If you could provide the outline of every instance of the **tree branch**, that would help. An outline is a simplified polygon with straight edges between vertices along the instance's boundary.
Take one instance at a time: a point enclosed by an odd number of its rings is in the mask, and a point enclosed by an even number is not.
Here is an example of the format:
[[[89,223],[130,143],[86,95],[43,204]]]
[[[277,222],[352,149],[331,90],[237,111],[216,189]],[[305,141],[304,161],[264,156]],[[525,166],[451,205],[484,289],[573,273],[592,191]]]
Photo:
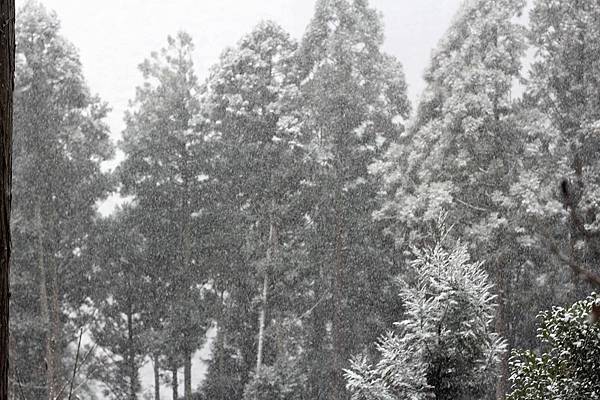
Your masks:
[[[487,213],[491,212],[491,210],[475,206],[463,201],[456,197],[453,197],[454,200],[463,205],[474,210]]]
[[[70,387],[69,391],[68,400],[71,400],[73,391],[73,385],[75,378],[77,370],[79,357],[80,349],[81,345],[81,341],[83,333],[83,329],[80,329],[80,333],[77,348],[76,355],[73,372],[72,377],[70,383]]]
[[[570,215],[574,225],[578,232],[586,238],[588,239],[599,238],[600,236],[600,231],[591,232],[585,228],[585,225],[582,219],[579,215],[575,206],[570,206]]]
[[[563,179],[560,184],[561,198],[563,205],[569,212],[570,217],[575,228],[581,235],[587,239],[591,239],[600,237],[600,231],[595,232],[591,232],[585,228],[585,223],[578,210],[578,204],[579,200],[573,192],[572,184],[567,179]]]
[[[588,270],[580,264],[566,256],[559,250],[557,246],[550,242],[550,248],[553,253],[563,262],[569,266],[573,271],[586,280],[595,286],[600,287],[600,275]]]
[[[77,361],[73,372],[73,380],[76,372],[81,369],[82,366],[84,365],[88,358],[91,353],[95,350],[96,346],[96,344],[94,344],[89,350],[84,357],[78,367],[77,365]],[[69,384],[72,384],[72,380],[64,383],[55,399],[59,399],[62,394],[66,388]],[[78,355],[79,351],[80,341],[79,341],[77,353]],[[81,336],[80,339],[81,341]]]

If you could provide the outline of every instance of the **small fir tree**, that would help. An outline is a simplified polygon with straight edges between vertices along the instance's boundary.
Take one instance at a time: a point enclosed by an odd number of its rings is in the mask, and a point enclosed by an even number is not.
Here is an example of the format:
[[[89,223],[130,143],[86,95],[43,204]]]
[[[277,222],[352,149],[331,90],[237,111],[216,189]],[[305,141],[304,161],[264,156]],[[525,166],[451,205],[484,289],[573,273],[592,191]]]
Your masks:
[[[448,399],[487,398],[491,393],[501,355],[506,347],[503,340],[490,330],[495,306],[492,286],[480,262],[471,262],[465,246],[459,243],[448,250],[438,243],[435,247],[415,252],[416,258],[411,264],[415,277],[413,283],[401,282],[403,288],[400,293],[405,305],[405,320],[396,323],[397,331],[386,333],[376,346],[381,356],[377,363],[371,365],[365,355],[352,360],[352,368],[346,371],[347,388],[351,391],[353,400],[383,400],[400,398],[421,399],[434,398],[439,400]]]

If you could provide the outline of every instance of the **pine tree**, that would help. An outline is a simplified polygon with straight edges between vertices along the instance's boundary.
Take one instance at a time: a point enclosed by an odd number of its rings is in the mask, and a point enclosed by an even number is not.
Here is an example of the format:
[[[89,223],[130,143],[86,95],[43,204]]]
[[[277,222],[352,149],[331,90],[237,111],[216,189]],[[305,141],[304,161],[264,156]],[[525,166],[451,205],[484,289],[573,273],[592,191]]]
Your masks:
[[[103,350],[98,352],[100,364],[94,377],[108,387],[114,397],[135,400],[141,388],[138,371],[153,343],[148,343],[144,322],[152,317],[152,309],[148,307],[146,297],[152,290],[146,261],[147,241],[140,233],[133,217],[132,208],[127,206],[110,217],[99,222],[96,227],[94,251],[94,262],[91,274],[95,286],[89,294],[95,320],[90,329],[92,341]]]
[[[363,0],[322,0],[317,3],[314,16],[302,40],[298,55],[300,69],[303,121],[302,127],[309,139],[308,147],[313,165],[307,178],[312,187],[307,191],[312,208],[308,216],[310,222],[305,239],[315,268],[313,272],[313,304],[320,304],[311,316],[313,332],[311,336],[309,394],[313,398],[326,397],[336,399],[345,398],[341,372],[351,352],[374,339],[386,325],[384,316],[376,305],[381,303],[381,287],[387,287],[393,262],[384,248],[391,243],[381,236],[381,226],[370,219],[376,208],[377,181],[369,174],[368,166],[384,153],[390,143],[404,131],[402,121],[408,117],[409,107],[402,68],[398,61],[382,52],[383,30],[380,16]],[[327,327],[331,322],[330,337]]]
[[[236,324],[245,321],[244,333],[256,337],[256,345],[241,351],[246,357],[255,356],[254,379],[259,379],[267,362],[267,353],[272,344],[268,343],[269,322],[277,318],[277,312],[272,307],[272,289],[278,285],[274,278],[283,274],[287,264],[282,262],[281,247],[289,248],[299,211],[294,208],[302,170],[302,142],[296,127],[298,122],[291,108],[297,93],[297,76],[293,57],[296,45],[279,26],[271,22],[263,22],[241,39],[237,46],[224,52],[218,65],[214,67],[208,81],[205,101],[207,116],[215,135],[215,151],[219,156],[214,166],[219,187],[221,212],[238,222],[237,241],[246,243],[242,248],[231,248],[232,253],[241,254],[242,262],[249,263],[256,269],[230,276],[219,267],[215,269],[213,276],[217,278],[218,290],[227,290],[229,298],[225,302],[236,308],[235,314]],[[228,325],[228,305],[222,304],[219,318],[219,343],[217,359],[226,358],[225,341],[237,340],[228,332],[235,331],[235,326]],[[256,308],[248,309],[247,300],[255,304],[258,299],[257,336],[249,332],[255,325],[250,319],[255,318]],[[242,376],[239,380],[244,383],[249,379]],[[245,276],[241,285],[239,274]],[[247,357],[243,364],[248,365],[250,361]],[[232,268],[223,263],[222,268]]]
[[[598,18],[598,7],[586,2],[558,2],[535,2],[530,17],[529,41],[535,51],[524,98],[518,108],[518,124],[522,133],[522,142],[514,181],[510,189],[511,198],[506,202],[513,216],[510,225],[516,234],[515,239],[527,259],[518,272],[520,276],[518,284],[513,286],[513,308],[529,310],[515,314],[511,322],[515,332],[514,346],[520,348],[539,348],[540,344],[534,334],[536,327],[535,315],[553,305],[567,305],[579,299],[600,282],[595,265],[597,243],[594,237],[594,206],[589,207],[596,199],[594,166],[596,162],[591,150],[595,145],[593,122],[598,118],[597,101],[593,93],[599,89],[593,73],[595,66],[590,53],[597,50],[597,29],[593,21]],[[537,290],[528,290],[534,284]]]
[[[78,55],[72,45],[61,36],[57,16],[32,0],[19,11],[17,19],[17,70],[15,81],[14,126],[15,130],[13,189],[15,205],[13,211],[14,257],[12,329],[15,333],[15,372],[26,385],[24,389],[29,397],[55,399],[64,383],[63,361],[68,343],[72,341],[73,327],[66,323],[66,313],[79,309],[85,298],[81,288],[87,285],[84,267],[89,253],[89,235],[96,213],[96,202],[105,196],[111,188],[109,178],[101,172],[100,164],[111,157],[112,149],[104,119],[108,109],[98,98],[91,96],[84,80]]]
[[[597,77],[600,70],[597,54],[600,49],[600,31],[597,26],[600,19],[600,5],[593,2],[577,1],[555,1],[551,3],[536,1],[531,14],[530,38],[536,52],[528,87],[528,94],[532,103],[549,119],[558,144],[562,151],[552,167],[556,172],[554,186],[559,195],[545,201],[548,203],[558,197],[567,213],[557,214],[567,223],[560,241],[545,232],[537,232],[546,247],[558,256],[559,261],[566,264],[596,287],[600,286],[600,278],[589,265],[595,265],[599,255],[597,201],[600,195],[598,180],[599,162],[597,150],[600,143],[597,138],[600,127],[600,103],[598,99],[600,87]]]
[[[207,268],[195,242],[201,225],[199,216],[203,207],[203,186],[206,170],[201,154],[204,138],[201,132],[196,132],[193,121],[200,111],[199,93],[200,89],[193,69],[192,56],[193,45],[190,36],[180,32],[176,37],[169,37],[167,47],[155,52],[139,66],[145,81],[138,90],[126,119],[127,124],[122,145],[126,158],[118,170],[122,184],[122,194],[133,196],[135,207],[133,219],[148,242],[147,262],[153,266],[151,279],[154,283],[153,297],[155,332],[161,332],[167,344],[168,367],[175,372],[183,363],[184,371],[184,390],[186,399],[191,399],[191,356],[203,341],[208,326],[202,304],[204,285],[208,279],[206,274]]]

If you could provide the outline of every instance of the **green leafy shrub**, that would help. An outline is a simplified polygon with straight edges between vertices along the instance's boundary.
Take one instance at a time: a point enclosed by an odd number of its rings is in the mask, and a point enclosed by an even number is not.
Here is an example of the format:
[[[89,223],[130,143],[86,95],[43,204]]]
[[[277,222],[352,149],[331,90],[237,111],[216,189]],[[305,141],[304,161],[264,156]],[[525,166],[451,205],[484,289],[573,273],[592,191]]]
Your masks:
[[[538,338],[542,341],[544,350],[540,355],[531,350],[514,351],[510,361],[512,390],[508,400],[589,400],[600,399],[600,323],[589,320],[593,304],[600,306],[600,297],[595,294],[586,299],[575,303],[570,308],[555,307],[550,311],[542,312],[539,317],[543,320],[538,331]]]

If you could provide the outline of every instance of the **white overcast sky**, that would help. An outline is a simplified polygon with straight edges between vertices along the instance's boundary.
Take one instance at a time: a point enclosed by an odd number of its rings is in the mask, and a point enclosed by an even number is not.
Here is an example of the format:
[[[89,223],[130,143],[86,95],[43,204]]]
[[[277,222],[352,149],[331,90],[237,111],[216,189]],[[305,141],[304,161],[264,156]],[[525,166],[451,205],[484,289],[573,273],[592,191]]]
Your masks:
[[[314,11],[315,0],[60,0],[39,0],[47,7],[57,12],[62,25],[62,32],[79,50],[85,76],[92,91],[110,104],[113,110],[108,120],[114,137],[118,137],[123,128],[123,115],[141,77],[137,67],[151,52],[165,46],[167,35],[183,30],[191,34],[195,45],[195,63],[200,80],[205,77],[210,66],[215,63],[224,48],[233,45],[262,19],[271,19],[278,23],[294,37],[300,38]],[[414,104],[423,87],[422,74],[428,63],[431,52],[448,27],[454,13],[458,10],[461,0],[371,0],[370,4],[383,13],[385,28],[385,50],[399,59],[403,64],[409,88],[409,95]],[[26,0],[16,0],[17,8]]]

